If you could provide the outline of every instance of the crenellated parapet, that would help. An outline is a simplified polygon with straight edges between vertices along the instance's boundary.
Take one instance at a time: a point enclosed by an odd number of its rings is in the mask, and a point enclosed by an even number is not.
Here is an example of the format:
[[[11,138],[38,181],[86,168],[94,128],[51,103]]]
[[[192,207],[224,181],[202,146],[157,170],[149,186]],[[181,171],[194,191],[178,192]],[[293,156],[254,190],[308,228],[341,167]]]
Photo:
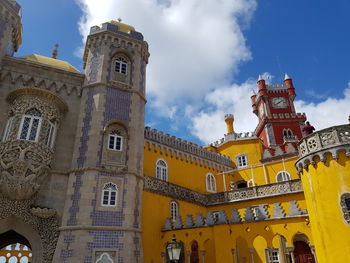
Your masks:
[[[339,155],[339,151],[345,151],[346,156],[350,157],[350,124],[330,127],[311,134],[305,137],[299,142],[298,146],[299,154],[300,158],[295,165],[299,173],[304,169],[307,169],[310,164],[315,164],[315,158],[319,158],[323,162],[327,161],[326,154],[331,154],[332,158],[337,159]]]
[[[146,146],[151,150],[151,146],[153,143],[155,151],[158,147],[162,151],[166,151],[166,154],[175,155],[177,158],[184,159],[187,161],[198,163],[198,165],[210,166],[214,169],[223,170],[232,167],[232,163],[231,159],[227,156],[208,150],[194,143],[184,140],[175,137],[156,130],[146,126],[144,133],[146,142]],[[223,167],[217,167],[219,166],[225,166]]]
[[[233,132],[234,133],[229,133],[224,135],[224,138],[221,138],[221,139],[214,142],[211,145],[216,147],[221,146],[221,145],[231,141],[235,141],[250,140],[258,139],[256,135],[252,132],[237,133]]]
[[[3,60],[3,67],[0,73],[0,82],[5,86],[17,88],[24,88],[22,87],[35,88],[51,91],[54,93],[59,93],[63,92],[69,95],[75,95],[80,97],[82,93],[82,86],[85,75],[81,73],[67,71],[60,69],[51,67],[19,58],[5,57]]]
[[[149,54],[148,49],[148,43],[144,39],[142,33],[136,31],[133,27],[114,21],[109,21],[111,22],[104,23],[100,26],[95,26],[91,27],[89,36],[87,40],[83,58],[84,64],[84,68],[88,60],[88,56],[89,50],[93,50],[97,47],[101,47],[103,46],[108,47],[112,46],[121,50],[134,54],[135,52],[139,52],[144,60],[148,61]],[[129,41],[132,39],[134,41]]]

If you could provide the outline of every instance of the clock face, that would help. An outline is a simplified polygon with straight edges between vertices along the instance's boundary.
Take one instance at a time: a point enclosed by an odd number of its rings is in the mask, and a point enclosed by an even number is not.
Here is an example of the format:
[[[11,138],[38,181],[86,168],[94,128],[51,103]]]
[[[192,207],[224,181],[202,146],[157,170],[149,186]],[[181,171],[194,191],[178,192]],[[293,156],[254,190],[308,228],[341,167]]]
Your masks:
[[[284,108],[288,107],[288,102],[286,98],[282,97],[276,97],[271,99],[271,106],[275,108]]]

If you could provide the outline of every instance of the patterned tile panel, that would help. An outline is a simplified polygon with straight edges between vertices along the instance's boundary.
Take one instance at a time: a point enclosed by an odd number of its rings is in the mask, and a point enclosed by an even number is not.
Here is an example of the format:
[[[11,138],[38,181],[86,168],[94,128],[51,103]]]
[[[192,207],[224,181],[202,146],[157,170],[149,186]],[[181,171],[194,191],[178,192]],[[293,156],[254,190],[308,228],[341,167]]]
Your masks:
[[[91,252],[86,256],[84,260],[84,263],[92,263],[92,255],[93,249],[108,249],[123,250],[124,246],[119,240],[120,237],[123,237],[124,233],[121,231],[89,231],[89,235],[93,236],[93,242],[88,242],[87,246],[87,250]],[[123,259],[124,258],[120,257],[118,259],[118,263],[124,263]]]

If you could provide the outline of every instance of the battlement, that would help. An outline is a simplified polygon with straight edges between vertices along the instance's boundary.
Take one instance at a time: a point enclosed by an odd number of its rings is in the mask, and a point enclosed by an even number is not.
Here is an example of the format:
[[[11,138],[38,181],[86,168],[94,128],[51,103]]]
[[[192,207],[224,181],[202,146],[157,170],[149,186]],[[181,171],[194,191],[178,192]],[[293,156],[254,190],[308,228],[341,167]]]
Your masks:
[[[4,4],[5,5],[12,11],[19,15],[21,15],[21,6],[14,0],[0,0],[0,4]]]
[[[270,92],[279,92],[283,93],[281,92],[286,92],[288,87],[287,87],[283,84],[268,84],[267,86],[266,84],[266,89]]]
[[[228,166],[232,166],[232,160],[227,156],[208,150],[192,142],[187,141],[164,133],[155,129],[151,129],[150,127],[145,127],[145,133],[144,131],[145,139],[148,140],[153,141],[184,152],[189,153],[196,156]]]
[[[221,139],[214,142],[210,145],[217,147],[220,146],[225,143],[232,141],[238,141],[245,140],[258,139],[256,135],[252,132],[237,133],[233,132],[235,133],[229,133],[224,135],[224,138],[221,138]]]
[[[335,126],[318,131],[306,136],[299,141],[298,146],[299,154],[300,158],[295,165],[299,173],[302,172],[302,168],[307,169],[308,166],[315,163],[315,158],[323,162],[327,161],[326,154],[330,153],[334,159],[338,159],[339,153],[341,151],[345,151],[346,156],[350,156],[350,125],[343,125]]]
[[[107,31],[115,33],[121,35],[129,37],[137,40],[142,41],[144,40],[142,33],[135,31],[130,26],[130,30],[128,31],[122,30],[120,25],[119,27],[116,23],[115,23],[107,22],[108,23],[104,23],[100,26],[92,26],[90,29],[90,35],[96,34]]]

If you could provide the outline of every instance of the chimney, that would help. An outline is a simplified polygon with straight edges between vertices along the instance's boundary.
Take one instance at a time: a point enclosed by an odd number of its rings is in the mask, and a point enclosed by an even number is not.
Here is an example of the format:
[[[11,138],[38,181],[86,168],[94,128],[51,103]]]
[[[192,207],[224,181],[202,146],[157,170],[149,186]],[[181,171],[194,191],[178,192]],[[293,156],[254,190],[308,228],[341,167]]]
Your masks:
[[[234,129],[233,125],[234,121],[234,116],[231,114],[226,114],[225,116],[225,120],[227,127],[227,132],[228,134],[233,133],[234,133]]]

